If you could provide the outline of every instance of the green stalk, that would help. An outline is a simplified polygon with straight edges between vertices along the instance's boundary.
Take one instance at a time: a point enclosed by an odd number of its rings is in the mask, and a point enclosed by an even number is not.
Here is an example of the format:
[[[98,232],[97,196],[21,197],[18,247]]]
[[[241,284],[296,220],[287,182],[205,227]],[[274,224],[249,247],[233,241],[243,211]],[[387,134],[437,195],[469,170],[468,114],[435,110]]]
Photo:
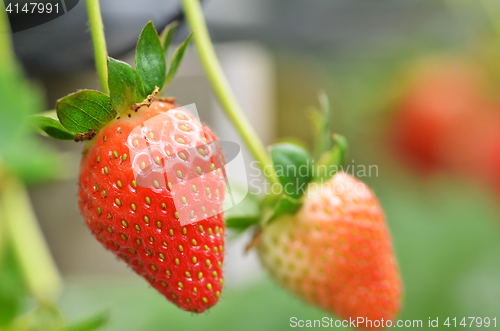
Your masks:
[[[92,38],[94,50],[95,62],[99,78],[102,91],[106,94],[109,94],[107,63],[107,52],[103,24],[98,0],[86,0],[87,9],[89,22]]]
[[[489,0],[481,0],[479,1],[482,6],[484,10],[485,15],[486,15],[497,36],[500,36],[500,19],[496,5],[494,4]]]
[[[188,23],[193,31],[197,31],[194,35],[194,41],[199,57],[212,88],[218,100],[226,114],[238,131],[254,157],[259,163],[260,167],[268,180],[272,183],[278,183],[271,160],[263,144],[241,109],[235,97],[225,76],[218,60],[209,35],[203,15],[200,4],[198,0],[182,0],[185,15]]]
[[[4,252],[7,246],[6,229],[4,223],[5,223],[4,219],[5,219],[3,207],[1,203],[0,204],[0,265],[2,265],[2,262],[4,258]],[[0,187],[2,187],[2,178],[0,178]],[[0,176],[2,176],[1,173]]]
[[[10,37],[10,27],[5,7],[3,0],[0,4],[0,50],[1,48],[0,55],[0,69],[2,70],[5,68],[9,68],[16,62],[14,61],[15,57],[13,51],[12,41]]]
[[[41,301],[49,300],[60,292],[62,281],[50,253],[31,206],[29,198],[24,185],[15,177],[6,175],[3,179],[0,197],[0,208],[3,212],[2,217],[2,221],[9,241],[13,248],[24,278],[30,292],[34,297]]]
[[[48,300],[60,291],[61,280],[46,244],[33,211],[25,188],[19,180],[4,171],[0,161],[0,220],[3,236],[12,246],[30,292],[39,300]],[[17,66],[12,48],[12,43],[4,3],[0,1],[0,70],[9,70]]]

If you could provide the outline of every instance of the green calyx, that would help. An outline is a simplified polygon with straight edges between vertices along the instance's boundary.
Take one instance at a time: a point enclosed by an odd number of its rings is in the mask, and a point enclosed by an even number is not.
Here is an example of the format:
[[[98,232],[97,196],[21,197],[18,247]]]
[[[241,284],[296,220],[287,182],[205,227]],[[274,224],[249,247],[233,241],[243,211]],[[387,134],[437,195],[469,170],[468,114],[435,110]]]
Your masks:
[[[320,108],[310,110],[310,118],[315,135],[314,144],[314,159],[304,147],[289,143],[274,145],[271,150],[271,154],[275,170],[283,189],[283,194],[268,208],[261,223],[268,224],[283,215],[296,213],[302,205],[302,198],[307,191],[307,187],[310,182],[315,182],[320,186],[336,174],[344,163],[347,149],[347,140],[342,136],[331,132],[332,117],[333,111],[327,95],[323,92],[319,93]]]
[[[55,111],[48,114],[41,114],[30,117],[29,121],[37,130],[46,135],[59,140],[73,140],[78,141],[91,139],[99,130],[112,120],[118,117],[129,115],[143,106],[149,106],[162,89],[169,85],[175,76],[191,38],[192,34],[174,51],[167,70],[166,56],[177,24],[175,22],[166,27],[160,36],[150,20],[143,29],[137,43],[135,58],[135,69],[125,62],[108,57],[107,63],[108,69],[108,75],[109,95],[98,91],[90,90],[82,90],[68,95],[58,100]]]
[[[289,142],[275,144],[270,147],[270,152],[275,172],[281,186],[281,192],[272,199],[268,197],[260,203],[257,216],[255,210],[251,213],[241,214],[226,213],[226,223],[227,227],[239,230],[258,224],[262,226],[270,223],[282,216],[288,214],[294,214],[301,208],[309,183],[314,182],[320,185],[326,182],[339,171],[344,163],[347,150],[347,141],[343,136],[331,133],[332,115],[332,108],[326,93],[319,93],[320,109],[312,109],[309,113],[315,135],[314,144],[314,158],[303,146]],[[250,199],[251,193],[239,204],[246,205],[257,198]]]

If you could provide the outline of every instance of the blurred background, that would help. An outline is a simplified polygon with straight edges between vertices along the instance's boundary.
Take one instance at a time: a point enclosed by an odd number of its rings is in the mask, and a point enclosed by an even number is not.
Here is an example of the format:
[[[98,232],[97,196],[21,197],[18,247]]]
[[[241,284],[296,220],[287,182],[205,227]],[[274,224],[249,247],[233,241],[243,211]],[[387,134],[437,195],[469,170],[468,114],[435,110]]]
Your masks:
[[[310,146],[312,137],[305,110],[317,104],[317,92],[324,88],[334,104],[334,130],[349,139],[348,164],[378,166],[378,175],[360,178],[373,188],[385,210],[404,281],[404,304],[400,319],[436,319],[478,317],[500,317],[500,3],[495,0],[204,0],[203,4],[209,29],[224,69],[244,110],[266,144],[285,139],[300,139]],[[227,237],[226,284],[220,303],[207,313],[196,316],[178,310],[110,254],[105,254],[101,246],[90,236],[78,211],[76,194],[79,157],[83,144],[56,142],[38,136],[37,143],[51,145],[64,164],[57,177],[47,184],[30,186],[29,195],[51,252],[64,279],[64,290],[58,302],[69,320],[108,309],[111,319],[101,330],[284,330],[290,328],[290,318],[317,319],[329,315],[301,302],[272,281],[261,268],[254,253],[244,254],[243,249],[250,237]],[[80,1],[72,10],[53,21],[13,35],[15,51],[29,78],[43,91],[46,109],[53,109],[57,99],[78,89],[100,89],[93,62],[93,52],[84,1]],[[151,18],[159,31],[174,19],[182,19],[179,0],[102,0],[101,5],[109,55],[131,62],[136,41],[142,27]],[[222,114],[204,77],[194,49],[190,47],[178,75],[165,94],[178,97],[178,105],[196,103],[201,120],[209,124],[221,139],[241,142]],[[184,23],[174,39],[179,43],[188,33]],[[251,162],[250,154],[245,153],[245,162]]]

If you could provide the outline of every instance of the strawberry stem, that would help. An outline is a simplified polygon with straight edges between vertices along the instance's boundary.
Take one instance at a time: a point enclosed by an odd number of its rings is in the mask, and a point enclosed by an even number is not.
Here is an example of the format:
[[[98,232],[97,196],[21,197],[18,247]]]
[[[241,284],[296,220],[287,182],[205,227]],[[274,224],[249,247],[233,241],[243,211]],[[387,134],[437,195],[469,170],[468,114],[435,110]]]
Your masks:
[[[14,64],[14,55],[12,41],[10,37],[10,27],[6,11],[5,10],[5,6],[4,2],[1,2],[0,7],[0,32],[1,30],[0,37],[0,49],[2,50],[0,53],[0,69],[7,68]]]
[[[0,205],[4,229],[9,241],[13,248],[24,278],[30,292],[34,297],[41,301],[49,300],[60,292],[61,284],[61,279],[43,236],[30,203],[26,188],[17,178],[7,175],[3,178],[0,196]]]
[[[217,57],[207,29],[200,4],[198,0],[182,0],[183,7],[187,21],[192,31],[197,31],[194,35],[194,42],[197,49],[200,60],[214,92],[226,114],[238,131],[254,157],[259,163],[259,165],[267,179],[272,183],[279,183],[274,170],[271,159],[266,150],[262,142],[244,114],[234,95],[226,78]]]
[[[46,244],[33,211],[24,185],[15,177],[4,171],[0,161],[0,223],[3,236],[13,248],[30,292],[38,299],[42,301],[49,299],[60,290],[61,280]],[[0,50],[0,71],[9,70],[17,65],[12,47],[12,41],[9,33],[10,29],[5,10],[4,3],[0,2]]]
[[[102,92],[109,95],[107,63],[107,52],[104,31],[99,3],[99,0],[86,0],[87,9],[90,28],[94,50],[95,63],[99,78]]]

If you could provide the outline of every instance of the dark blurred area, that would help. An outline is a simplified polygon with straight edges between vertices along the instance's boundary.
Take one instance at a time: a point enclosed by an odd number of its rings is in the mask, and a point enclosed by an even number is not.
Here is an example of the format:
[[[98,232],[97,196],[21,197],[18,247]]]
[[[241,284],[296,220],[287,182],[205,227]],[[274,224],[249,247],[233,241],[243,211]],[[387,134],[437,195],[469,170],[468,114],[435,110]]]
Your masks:
[[[362,48],[368,51],[378,49],[385,44],[402,42],[407,34],[416,32],[420,35],[427,33],[437,40],[446,40],[456,28],[442,3],[434,1],[411,0],[403,3],[394,0],[373,2],[368,0],[350,1],[293,1],[273,0],[269,1],[257,0],[250,2],[242,0],[230,1],[205,0],[204,4],[206,16],[214,41],[221,42],[248,40],[256,41],[276,50],[309,53],[317,56],[339,54]],[[15,35],[15,48],[29,74],[35,76],[58,73],[74,73],[93,66],[93,55],[88,30],[87,15],[84,1],[79,1],[75,8],[56,20],[30,30],[23,31]],[[160,32],[170,21],[183,19],[180,0],[155,0],[135,1],[107,0],[100,3],[104,23],[109,55],[117,57],[135,48],[136,38],[145,21],[152,19]]]

